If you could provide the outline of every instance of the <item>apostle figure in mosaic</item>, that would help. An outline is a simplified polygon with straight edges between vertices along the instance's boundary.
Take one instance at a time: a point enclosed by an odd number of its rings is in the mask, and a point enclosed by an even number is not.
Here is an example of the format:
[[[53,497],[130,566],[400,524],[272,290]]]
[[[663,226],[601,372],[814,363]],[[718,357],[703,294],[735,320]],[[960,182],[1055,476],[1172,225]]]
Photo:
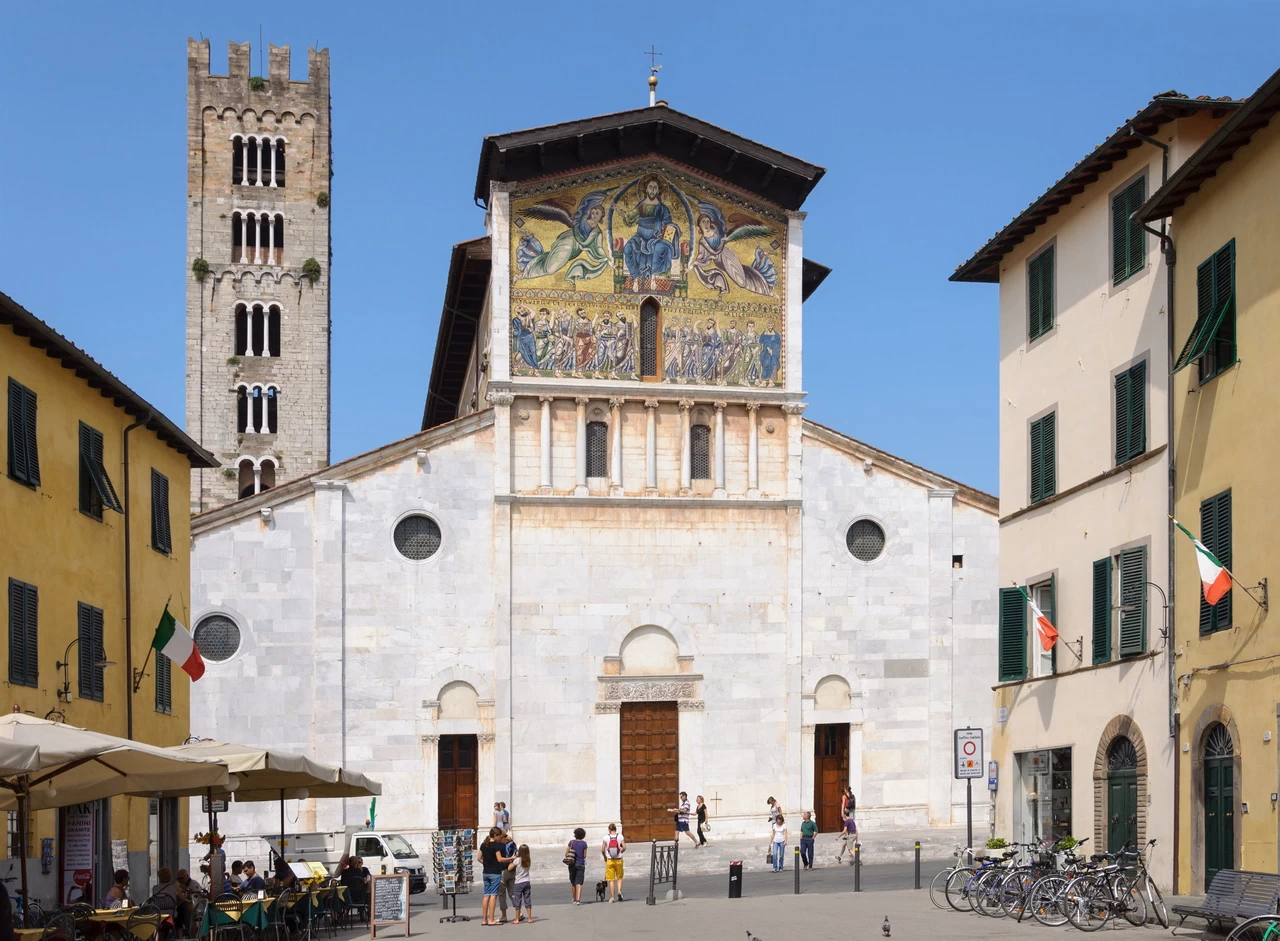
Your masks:
[[[702,354],[699,331],[693,324],[691,318],[686,318],[680,332],[680,340],[682,347],[683,369],[683,378],[690,379],[698,379],[701,373],[701,358]]]
[[[724,347],[714,319],[708,319],[701,335],[702,353],[702,379],[707,382],[719,382],[723,377],[723,357]]]
[[[761,370],[761,351],[759,339],[754,321],[748,321],[743,338],[743,348],[742,371],[743,382],[750,383],[760,380]]]
[[[575,351],[573,333],[573,322],[567,310],[562,308],[557,311],[553,335],[553,348],[551,356],[551,368],[561,372],[575,370]]]
[[[592,322],[587,316],[585,311],[580,308],[575,311],[574,325],[575,371],[579,372],[590,369],[596,353],[596,342]]]
[[[731,320],[729,326],[724,332],[722,337],[724,346],[723,359],[723,378],[732,385],[741,382],[741,369],[744,338],[742,333],[738,328],[736,320]]]
[[[575,281],[593,279],[614,263],[608,250],[607,237],[602,226],[606,213],[604,202],[611,190],[596,190],[583,195],[572,215],[565,204],[556,199],[547,199],[523,210],[523,215],[529,218],[559,222],[567,228],[558,235],[548,250],[531,231],[522,235],[516,249],[517,266],[522,279],[531,279],[553,274],[568,266],[564,275],[565,280]]]
[[[637,290],[654,289],[656,277],[670,272],[673,262],[678,256],[680,230],[673,222],[672,213],[663,200],[663,184],[657,176],[648,176],[640,184],[642,196],[630,210],[619,202],[616,206],[626,224],[637,226],[637,231],[626,243],[623,250],[625,264]]]
[[[770,320],[767,324],[765,332],[760,335],[760,356],[761,378],[767,382],[774,382],[778,377],[780,367],[781,337],[776,328],[774,321]]]
[[[752,238],[760,238],[770,235],[769,227],[759,220],[745,215],[732,214],[727,221],[718,207],[708,202],[699,202],[695,225],[695,243],[691,265],[694,274],[703,285],[722,296],[730,291],[730,283],[759,295],[771,295],[777,282],[776,268],[767,254],[757,246],[752,266],[745,266],[730,246],[732,242]]]
[[[635,373],[634,357],[635,335],[635,325],[629,321],[624,313],[619,312],[617,316],[617,322],[611,354],[611,370],[621,376],[629,376]]]
[[[682,346],[679,340],[679,334],[673,318],[663,321],[662,337],[663,365],[663,376],[672,379],[679,378],[682,373]]]
[[[532,330],[536,356],[540,369],[546,370],[555,368],[553,363],[554,337],[550,310],[544,307],[539,309],[533,320]]]
[[[517,310],[516,316],[512,318],[512,326],[513,348],[528,367],[535,369],[539,368],[534,336],[530,324],[532,314],[528,307],[520,306]]]

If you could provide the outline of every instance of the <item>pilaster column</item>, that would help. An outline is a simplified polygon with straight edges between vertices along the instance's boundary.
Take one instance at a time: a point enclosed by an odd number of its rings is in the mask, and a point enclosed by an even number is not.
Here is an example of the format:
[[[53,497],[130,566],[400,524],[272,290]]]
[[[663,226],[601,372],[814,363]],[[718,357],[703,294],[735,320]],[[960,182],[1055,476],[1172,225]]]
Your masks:
[[[256,466],[253,468],[254,488],[254,493],[256,494],[261,492],[261,470],[260,466]]]
[[[609,399],[610,409],[611,443],[610,466],[610,491],[614,496],[622,493],[622,444],[621,407],[625,400],[622,396]]]
[[[759,437],[758,418],[759,404],[753,402],[747,404],[749,434],[748,449],[748,497],[755,498],[759,496]]]
[[[276,187],[275,167],[276,163],[275,158],[276,148],[278,144],[275,140],[268,141],[270,177],[269,178],[269,186]]]
[[[656,438],[656,410],[659,402],[655,399],[645,399],[644,404],[646,412],[646,491],[653,493],[657,493]]]
[[[575,495],[587,495],[587,458],[586,409],[590,398],[583,396],[575,397],[577,429],[576,440],[576,470]]]
[[[691,486],[690,411],[694,403],[688,399],[682,399],[677,402],[681,415],[681,494],[686,495],[691,492]]]
[[[539,492],[548,493],[552,491],[551,428],[551,405],[554,400],[552,396],[540,396],[539,400],[541,407],[540,443],[540,469]]]
[[[268,233],[267,244],[268,248],[267,257],[267,264],[275,265],[274,244],[274,215],[269,215],[267,219],[267,229]]]
[[[264,186],[265,169],[268,152],[268,142],[266,138],[262,138],[261,143],[259,162],[259,166],[256,184],[258,186]]]
[[[241,233],[242,237],[241,254],[239,259],[239,263],[244,264],[248,264],[248,243],[247,239],[248,231],[248,214],[241,211]],[[245,167],[245,172],[247,175],[247,161]]]
[[[715,437],[715,497],[724,497],[726,488],[725,480],[726,472],[724,422],[723,412],[727,405],[724,401],[713,402],[715,417],[714,433]]]
[[[253,228],[255,236],[255,242],[254,263],[259,264],[263,264],[262,225],[262,213],[257,213],[253,215]]]

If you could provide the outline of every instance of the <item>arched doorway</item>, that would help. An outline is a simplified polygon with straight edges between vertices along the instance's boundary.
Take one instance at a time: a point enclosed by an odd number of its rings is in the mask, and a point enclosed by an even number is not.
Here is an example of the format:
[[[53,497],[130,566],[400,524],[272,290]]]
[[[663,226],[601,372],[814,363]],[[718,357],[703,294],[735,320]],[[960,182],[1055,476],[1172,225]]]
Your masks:
[[[1205,886],[1209,884],[1219,870],[1235,868],[1234,823],[1234,745],[1230,732],[1224,724],[1216,722],[1207,729],[1204,740],[1203,764],[1204,782],[1203,794],[1205,847]]]
[[[1138,845],[1138,754],[1134,743],[1126,736],[1117,736],[1107,750],[1107,852],[1116,852],[1129,844]]]

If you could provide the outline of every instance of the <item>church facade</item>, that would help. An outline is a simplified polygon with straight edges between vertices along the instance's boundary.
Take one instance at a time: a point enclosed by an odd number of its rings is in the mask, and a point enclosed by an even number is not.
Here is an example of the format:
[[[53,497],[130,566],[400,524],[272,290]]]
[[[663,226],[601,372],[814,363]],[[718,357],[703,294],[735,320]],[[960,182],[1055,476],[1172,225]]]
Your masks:
[[[492,802],[505,800],[523,839],[551,842],[619,820],[630,839],[669,838],[676,793],[705,796],[719,836],[758,835],[770,795],[789,811],[813,809],[824,832],[838,828],[839,789],[852,785],[864,827],[948,825],[964,820],[964,786],[952,778],[952,729],[990,726],[989,678],[996,665],[996,499],[804,418],[802,305],[829,271],[804,257],[802,205],[823,170],[657,103],[649,108],[485,139],[475,195],[486,208],[486,235],[454,247],[422,428],[417,434],[194,518],[192,623],[209,670],[193,691],[193,732],[215,738],[276,744],[357,768],[382,782],[378,824],[411,832],[488,823]],[[366,818],[361,802],[301,802],[297,829],[328,829]],[[276,810],[263,806],[260,816],[236,806],[226,822],[233,832],[272,832]]]

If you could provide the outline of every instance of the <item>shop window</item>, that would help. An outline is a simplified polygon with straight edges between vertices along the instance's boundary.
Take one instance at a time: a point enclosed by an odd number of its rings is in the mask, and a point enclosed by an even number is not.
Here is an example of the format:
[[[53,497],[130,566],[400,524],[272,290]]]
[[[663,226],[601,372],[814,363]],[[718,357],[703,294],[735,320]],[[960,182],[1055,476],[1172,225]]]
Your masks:
[[[1015,841],[1036,842],[1042,840],[1059,840],[1072,835],[1072,748],[1066,747],[1014,754],[1019,781],[1015,792],[1013,821]]]

